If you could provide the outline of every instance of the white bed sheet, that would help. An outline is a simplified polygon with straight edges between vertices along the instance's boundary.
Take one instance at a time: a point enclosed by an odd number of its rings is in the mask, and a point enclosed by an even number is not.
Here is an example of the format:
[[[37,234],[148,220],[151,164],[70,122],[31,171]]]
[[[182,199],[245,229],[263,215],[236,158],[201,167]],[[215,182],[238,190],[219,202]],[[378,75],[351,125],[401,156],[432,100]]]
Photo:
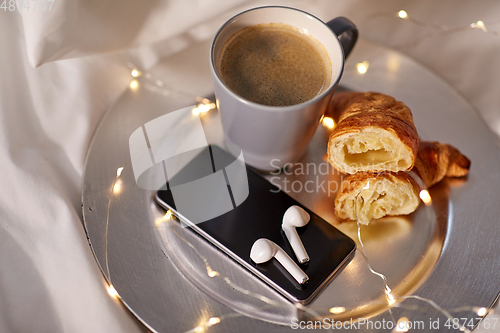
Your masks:
[[[100,118],[125,89],[131,80],[128,59],[144,69],[150,67],[165,55],[173,53],[194,43],[211,37],[218,26],[233,13],[259,3],[253,2],[227,12],[215,19],[198,26],[194,20],[183,34],[172,37],[165,33],[169,40],[131,50],[125,53],[100,54],[99,50],[93,55],[47,63],[35,69],[31,66],[27,55],[24,26],[19,14],[0,10],[0,163],[0,316],[0,332],[138,332],[143,329],[116,300],[107,294],[106,285],[89,248],[81,222],[80,195],[84,159],[91,136]],[[500,37],[473,30],[451,35],[432,37],[413,47],[402,50],[432,69],[458,89],[479,111],[493,131],[500,136],[500,82],[497,78],[500,74]],[[402,8],[421,20],[456,26],[463,26],[482,19],[490,29],[500,29],[500,24],[489,24],[500,17],[500,7],[496,1],[442,1],[438,3],[428,0],[417,2],[389,0],[379,1],[360,0],[320,1],[287,1],[273,2],[303,8],[325,20],[341,15],[351,18],[358,25],[363,36],[389,46],[396,46],[426,33],[426,29],[389,17],[366,20],[367,15],[376,12],[396,12]],[[500,324],[496,330],[484,330],[480,332],[500,332]]]

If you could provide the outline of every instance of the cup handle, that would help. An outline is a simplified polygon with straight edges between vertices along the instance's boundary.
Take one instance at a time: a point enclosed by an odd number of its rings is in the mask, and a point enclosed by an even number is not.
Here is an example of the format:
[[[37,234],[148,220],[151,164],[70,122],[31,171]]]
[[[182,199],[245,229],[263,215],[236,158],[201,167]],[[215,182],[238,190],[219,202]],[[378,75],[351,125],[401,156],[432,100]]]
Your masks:
[[[337,35],[344,51],[344,58],[347,58],[354,46],[357,40],[358,36],[358,31],[356,25],[348,19],[344,17],[338,17],[326,23],[326,25]]]

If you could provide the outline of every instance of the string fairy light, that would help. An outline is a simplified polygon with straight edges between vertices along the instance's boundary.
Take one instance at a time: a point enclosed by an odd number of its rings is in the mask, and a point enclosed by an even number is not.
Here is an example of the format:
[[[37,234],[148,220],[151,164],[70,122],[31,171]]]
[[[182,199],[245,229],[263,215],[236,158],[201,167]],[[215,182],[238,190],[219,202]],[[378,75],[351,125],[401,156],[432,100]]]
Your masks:
[[[142,73],[138,70],[137,69],[133,69],[131,72],[131,76],[135,78],[139,77]]]
[[[408,21],[418,26],[433,29],[436,33],[428,33],[417,39],[413,43],[391,46],[396,49],[400,48],[409,47],[415,45],[428,38],[471,30],[477,29],[482,30],[482,32],[494,35],[500,35],[500,32],[487,29],[485,22],[481,20],[462,26],[454,27],[450,27],[446,25],[438,24],[430,22],[426,22],[416,19],[408,14],[408,12],[403,9],[398,11],[395,15],[389,12],[379,12],[368,15],[364,20],[369,20],[380,17],[395,17]]]
[[[204,328],[203,330],[203,326],[199,325],[201,326],[198,326],[194,328],[191,330],[185,332],[185,333],[189,333],[194,332],[192,333],[199,332],[203,332]]]
[[[216,103],[206,98],[204,98],[182,91],[174,89],[170,89],[166,86],[164,82],[159,79],[155,78],[148,71],[144,75],[145,78],[151,81],[158,87],[162,89],[162,92],[168,94],[172,92],[176,93],[193,98],[195,98],[198,103],[192,110],[192,115],[199,115],[204,114],[211,110],[215,109],[217,107]],[[129,86],[131,90],[136,91],[139,87],[139,81],[135,79],[130,82]],[[136,69],[131,70],[131,75],[135,78],[141,76],[142,72]]]
[[[118,179],[117,179],[114,184],[112,192],[116,195],[121,193],[122,187],[122,181]]]
[[[446,25],[422,21],[410,16],[406,10],[402,9],[397,12],[378,12],[367,15],[363,20],[366,21],[381,17],[395,17],[412,23],[417,26],[432,29],[432,31],[424,33],[424,34],[411,41],[390,46],[394,49],[401,50],[417,46],[422,42],[431,38],[450,35],[456,33],[479,29],[484,33],[487,33],[493,35],[500,36],[500,31],[495,31],[487,28],[486,23],[481,20],[465,25],[456,27],[450,27]],[[369,60],[364,60],[364,61],[356,64],[355,66],[358,73],[365,74],[368,70]],[[375,59],[377,55],[371,57]],[[499,23],[497,21],[493,23]]]
[[[357,237],[358,235],[358,240],[361,246],[361,250],[364,257],[367,265],[372,274],[379,276],[383,280],[385,287],[385,292],[389,305],[392,306],[396,305],[397,299],[414,299],[422,301],[430,305],[443,314],[453,323],[456,318],[450,314],[450,312],[444,309],[431,299],[425,298],[417,295],[399,296],[394,296],[390,287],[389,288],[387,277],[383,274],[372,269],[370,262],[369,262],[365,246],[361,238],[361,225],[358,219],[357,221],[358,230]],[[363,189],[368,189],[370,185],[370,182],[367,183],[357,195],[356,195],[354,203],[355,205],[355,211],[357,214],[357,200]],[[459,323],[459,329],[462,331],[468,333],[472,331],[468,329],[463,325]],[[476,313],[482,312],[483,314],[484,310],[478,309]],[[430,194],[429,197],[430,200]]]
[[[410,328],[409,319],[406,317],[401,317],[397,322],[396,326],[394,330],[396,332],[408,332]]]
[[[188,98],[194,98],[198,103],[192,111],[193,115],[198,115],[203,114],[218,107],[216,103],[206,98],[166,85],[162,80],[154,76],[149,72],[141,70],[131,62],[124,60],[131,71],[131,76],[135,79],[130,82],[129,86],[131,90],[136,91],[139,87],[139,82],[136,78],[143,76],[149,81],[159,88],[161,93],[166,95],[175,94],[181,95]]]
[[[366,60],[362,62],[356,64],[356,68],[359,73],[361,74],[365,74],[367,71],[369,67],[369,62]]]
[[[212,270],[213,269],[209,266],[206,267],[207,271],[207,275],[212,278],[217,276],[220,274],[216,271]]]
[[[419,196],[426,206],[428,206],[432,204],[432,199],[428,190],[425,184],[419,175],[417,175],[414,171],[410,170],[411,171],[406,171],[405,173],[412,178],[417,184],[420,189]]]
[[[420,191],[419,194],[420,199],[424,202],[425,206],[426,204],[427,206],[432,204],[432,200],[428,190],[426,189],[424,189]]]
[[[387,284],[386,287],[385,291],[388,301],[389,305],[391,305],[392,306],[395,302],[396,304],[396,299],[392,293],[392,291]]]
[[[268,306],[280,307],[282,305],[278,302],[267,297],[243,288],[236,284],[230,279],[228,277],[221,274],[217,271],[213,270],[208,261],[196,248],[193,244],[177,233],[177,231],[173,230],[177,237],[191,248],[198,257],[204,262],[208,276],[213,277],[218,276],[234,290],[243,294],[247,295],[264,303],[266,305],[261,309],[264,310]],[[233,313],[229,314],[211,318],[207,324],[200,325],[184,333],[195,332],[200,327],[203,329],[208,323],[212,322],[220,323],[224,319],[232,317],[244,316],[240,313]],[[317,312],[310,308],[299,303],[292,304],[298,309],[309,314],[314,318],[324,319]]]
[[[109,286],[108,284],[107,290],[108,294],[112,297],[115,298],[119,298],[119,294],[118,293],[112,284],[110,284]]]
[[[484,307],[482,307],[478,309],[477,314],[478,316],[482,317],[486,315],[487,313],[487,309]]]
[[[168,209],[164,216],[156,220],[155,221],[155,225],[158,226],[159,226],[166,222],[171,220],[173,215],[172,211]]]
[[[332,130],[335,126],[335,121],[330,117],[322,117],[322,121],[321,121],[323,125],[324,126],[330,130]]]
[[[216,317],[211,317],[207,322],[207,326],[209,327],[217,324],[221,322],[220,318]]]
[[[483,21],[480,20],[474,23],[471,23],[471,28],[477,28],[483,30],[484,32],[488,32],[488,30],[487,30],[485,25]]]
[[[122,182],[119,178],[123,171],[125,166],[122,166],[116,169],[116,176],[111,184],[111,188],[110,195],[108,199],[106,219],[105,238],[105,262],[108,281],[110,282],[110,287],[114,288],[111,283],[111,276],[109,267],[108,256],[108,236],[109,222],[110,210],[112,199],[116,194],[120,193],[122,186]]]
[[[245,289],[236,284],[232,280],[213,269],[208,261],[196,248],[196,247],[180,235],[174,230],[174,232],[178,238],[188,245],[205,264],[207,275],[212,278],[217,277],[221,278],[226,283],[234,290],[243,294],[254,298],[269,306],[281,307],[280,303],[267,297]],[[113,297],[121,299],[118,293],[111,283],[111,276],[109,268],[108,253],[108,234],[110,211],[111,202],[114,196],[111,195],[108,200],[108,204],[106,220],[105,239],[105,260],[107,276],[110,283],[108,286],[108,293]],[[192,329],[187,331],[186,333],[195,332],[201,332],[210,327],[219,323],[224,319],[235,317],[244,316],[240,313],[231,313],[222,316],[212,317],[205,323],[197,326]],[[313,310],[296,302],[295,306],[304,312],[309,314],[315,318],[322,318],[319,314]],[[117,168],[115,179],[111,185],[111,194],[113,191],[117,181],[121,181],[119,178],[123,172],[124,166]],[[171,210],[167,210],[162,219],[165,222],[173,223],[175,214]],[[207,102],[207,99],[200,98],[200,102]],[[154,223],[158,226],[161,225]],[[264,311],[265,307],[262,308]]]
[[[216,108],[216,104],[212,102],[209,102],[205,103],[201,103],[197,104],[197,106],[192,109],[192,114],[195,115],[203,114],[211,110]]]
[[[346,307],[334,306],[336,307],[331,307],[329,310],[330,313],[335,314],[339,314],[344,313],[346,309],[344,308]]]
[[[139,86],[139,82],[136,80],[132,80],[129,85],[130,89],[135,91],[136,90],[137,90]]]
[[[405,10],[400,10],[398,13],[398,17],[404,19],[408,18],[408,14],[407,13]]]
[[[208,99],[167,86],[164,82],[156,78],[150,73],[146,71],[142,72],[129,62],[129,67],[132,67],[131,76],[135,78],[143,76],[157,86],[161,88],[163,93],[168,94],[173,93],[196,99],[198,103],[193,109],[193,115],[203,114],[218,107],[215,103]],[[404,307],[397,303],[397,299],[403,299],[414,298],[425,302],[431,305],[450,319],[455,319],[449,312],[441,308],[433,301],[416,295],[402,296],[395,296],[388,284],[387,277],[383,274],[373,270],[369,262],[365,247],[361,239],[361,226],[358,221],[358,238],[365,261],[371,273],[377,275],[383,280],[385,285],[384,289],[388,304],[391,306]],[[269,306],[281,306],[278,302],[240,287],[229,279],[211,267],[207,259],[199,253],[195,246],[174,231],[178,237],[191,247],[194,251],[203,261],[205,265],[207,274],[211,278],[219,277],[224,281],[234,290],[257,299]],[[239,313],[238,312],[211,318],[203,324],[195,327],[187,332],[202,332],[206,328],[220,323],[223,319],[243,315]],[[443,32],[453,32],[458,31],[442,26],[421,22],[411,18],[405,10],[401,10],[396,14],[400,19],[404,19],[421,26],[432,27]],[[488,33],[498,35],[498,32],[488,30],[483,21],[478,21],[463,28],[463,30],[478,29]],[[475,307],[462,307],[461,310],[474,311],[478,316],[482,317],[488,313],[488,309]],[[298,303],[294,304],[297,308],[310,314],[314,317],[322,319],[323,317],[310,308]],[[355,65],[358,73],[362,74],[366,73],[369,67],[369,61],[367,60]],[[319,120],[324,126],[330,129],[334,129],[335,123],[331,117],[323,117]],[[346,311],[345,307],[339,306],[330,307],[328,312],[332,314],[340,314]],[[428,205],[432,202],[429,194],[427,190],[420,191],[420,198],[427,204],[424,198],[428,198]],[[114,193],[115,186],[118,179],[122,173],[123,167],[117,169],[117,176],[114,181],[112,187],[112,193]],[[172,213],[169,209],[163,217],[163,222],[168,221],[172,221]],[[139,82],[135,79],[130,82],[130,88],[135,91],[139,86]],[[107,291],[114,297],[120,297],[114,288],[111,284]],[[109,221],[109,206],[111,202],[112,195],[108,204],[108,212],[106,228],[106,245],[107,243],[107,233]],[[106,264],[109,281],[111,281],[107,257],[107,244],[106,246]],[[461,331],[471,332],[466,327],[460,326]],[[402,317],[398,322],[408,321],[407,317]],[[368,183],[363,189],[369,188],[370,184]]]
[[[360,231],[360,225],[358,221],[358,239],[361,245],[361,250],[365,258],[366,263],[372,273],[382,278],[385,286],[384,288],[387,300],[390,306],[397,306],[397,308],[419,310],[420,308],[413,308],[397,303],[397,299],[415,299],[420,300],[429,304],[452,321],[455,319],[449,312],[442,308],[433,301],[416,295],[402,296],[395,296],[392,291],[387,282],[387,278],[381,273],[374,271],[371,266],[367,256],[366,249],[362,241]],[[230,279],[212,268],[209,262],[198,250],[195,246],[183,237],[173,230],[177,237],[191,248],[194,252],[203,262],[206,268],[207,275],[210,277],[216,277],[220,278],[232,288],[233,290],[249,296],[261,301],[268,306],[282,306],[279,302],[273,300],[267,297],[243,288],[236,284]],[[244,314],[235,312],[210,318],[209,320],[184,333],[199,332],[203,332],[207,328],[221,322],[225,319],[233,317],[243,316]],[[322,320],[326,318],[320,315],[312,309],[299,303],[293,304],[298,309],[310,314],[313,318]],[[463,306],[453,311],[472,311],[483,317],[487,312],[487,308],[471,307]],[[345,307],[339,306],[334,306],[327,311],[332,314],[341,314],[346,311]],[[460,324],[460,330],[466,332],[471,332],[465,327]],[[362,189],[367,189],[371,186],[369,181]],[[172,211],[168,211],[165,215],[169,214],[169,217],[174,216]],[[402,330],[395,332],[406,332],[403,325],[401,325]],[[402,317],[400,321],[407,321],[407,317]],[[169,219],[170,223],[175,219]]]

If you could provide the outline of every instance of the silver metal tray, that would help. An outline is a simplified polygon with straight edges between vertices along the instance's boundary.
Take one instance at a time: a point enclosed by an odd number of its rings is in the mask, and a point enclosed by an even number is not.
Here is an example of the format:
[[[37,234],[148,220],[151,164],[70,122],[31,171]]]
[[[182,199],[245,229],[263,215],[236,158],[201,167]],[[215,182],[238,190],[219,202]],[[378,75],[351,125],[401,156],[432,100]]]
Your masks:
[[[404,101],[411,109],[421,138],[453,144],[472,160],[471,174],[465,179],[446,180],[431,189],[432,206],[422,206],[410,217],[396,217],[374,222],[360,230],[370,266],[386,276],[395,302],[389,300],[383,279],[371,272],[362,253],[358,250],[354,259],[334,281],[306,308],[292,304],[199,237],[165,217],[165,212],[154,201],[155,192],[143,190],[136,186],[130,163],[129,136],[133,131],[147,122],[168,112],[195,104],[192,98],[163,90],[149,77],[140,77],[136,87],[125,92],[101,120],[89,148],[83,180],[82,196],[84,223],[91,247],[106,279],[114,286],[124,304],[150,330],[161,332],[203,331],[234,332],[292,331],[290,325],[300,319],[315,316],[340,321],[363,318],[376,322],[389,321],[396,323],[402,316],[411,321],[423,321],[426,326],[420,331],[428,331],[430,321],[440,320],[440,331],[446,331],[446,315],[435,308],[440,307],[456,318],[478,318],[477,308],[492,306],[500,290],[498,268],[500,264],[500,230],[497,226],[500,207],[497,202],[500,196],[498,167],[500,155],[494,136],[470,105],[443,81],[428,70],[402,54],[361,39],[347,63],[341,86],[348,89],[379,91]],[[267,175],[268,180],[280,186],[293,197],[357,241],[357,223],[338,223],[332,210],[335,193],[342,176],[334,171],[324,159],[329,129],[319,125],[306,156],[296,165],[278,175]],[[199,51],[208,45],[202,45],[170,60],[169,66],[179,72],[193,73],[192,67],[204,67],[206,52]],[[218,111],[214,110],[200,116],[209,143],[223,144]],[[210,82],[208,71],[201,69],[193,89],[199,89],[200,82]],[[369,70],[364,74],[357,73],[355,63],[370,60]],[[372,331],[368,326],[363,325],[352,331]],[[435,303],[424,302],[419,298],[432,299]],[[158,76],[165,76],[165,71],[158,70]],[[117,170],[122,167],[122,174],[117,178]]]

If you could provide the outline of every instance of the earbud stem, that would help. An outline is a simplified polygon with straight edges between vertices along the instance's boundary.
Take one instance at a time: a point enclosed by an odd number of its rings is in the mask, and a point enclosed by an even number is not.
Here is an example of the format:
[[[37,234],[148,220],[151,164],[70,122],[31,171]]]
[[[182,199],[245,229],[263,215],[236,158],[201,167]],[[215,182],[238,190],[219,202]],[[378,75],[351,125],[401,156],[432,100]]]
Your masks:
[[[280,248],[278,248],[277,252],[274,257],[278,260],[278,261],[293,277],[299,284],[303,284],[307,282],[309,278],[295,262]]]
[[[286,236],[289,241],[292,248],[299,262],[299,263],[303,264],[304,263],[309,262],[310,259],[301,240],[300,239],[298,234],[295,228],[291,228],[287,227],[286,228],[282,228]]]

